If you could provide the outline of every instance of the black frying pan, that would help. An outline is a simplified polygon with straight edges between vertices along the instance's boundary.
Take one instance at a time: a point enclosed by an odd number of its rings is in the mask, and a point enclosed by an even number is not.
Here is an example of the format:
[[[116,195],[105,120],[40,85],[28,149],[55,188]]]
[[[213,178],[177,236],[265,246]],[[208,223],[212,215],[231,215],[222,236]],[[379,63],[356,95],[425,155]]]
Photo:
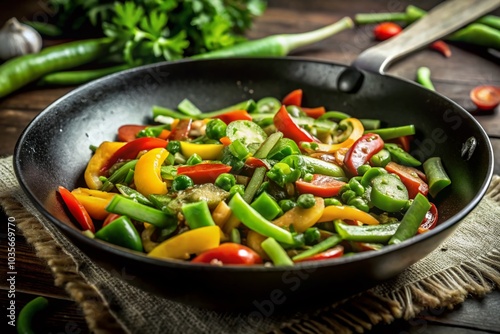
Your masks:
[[[151,292],[186,303],[214,308],[255,307],[255,302],[271,301],[281,292],[280,305],[284,295],[286,307],[306,306],[334,300],[374,285],[399,273],[431,252],[456,229],[461,219],[473,209],[484,195],[493,173],[493,155],[491,145],[484,131],[473,117],[453,101],[411,82],[342,65],[296,58],[254,58],[190,61],[157,64],[134,69],[113,75],[76,89],[51,105],[32,121],[21,136],[15,150],[15,170],[22,188],[40,211],[94,261],[113,272],[125,271],[136,278],[129,283]],[[332,110],[340,110],[360,118],[374,118],[383,120],[386,126],[414,124],[417,130],[412,153],[421,160],[434,156],[440,156],[453,182],[435,201],[440,213],[439,224],[434,230],[397,245],[387,247],[382,250],[339,259],[298,264],[292,268],[236,267],[232,266],[220,267],[158,260],[83,236],[68,217],[56,195],[59,184],[71,189],[83,184],[82,175],[90,155],[89,146],[115,138],[117,127],[123,124],[151,122],[151,105],[174,107],[186,97],[205,110],[213,110],[251,98],[256,99],[267,96],[281,97],[296,88],[303,88],[306,105],[323,105]],[[476,147],[462,155],[463,144],[474,137]]]

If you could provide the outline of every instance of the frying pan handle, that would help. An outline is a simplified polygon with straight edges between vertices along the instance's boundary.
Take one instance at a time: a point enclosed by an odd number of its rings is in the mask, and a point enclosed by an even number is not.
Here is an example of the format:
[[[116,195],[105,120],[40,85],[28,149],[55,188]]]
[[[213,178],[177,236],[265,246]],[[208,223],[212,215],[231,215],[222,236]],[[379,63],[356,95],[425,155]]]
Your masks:
[[[391,63],[397,59],[423,47],[453,32],[468,23],[500,6],[500,0],[448,0],[440,4],[431,10],[428,14],[409,26],[396,36],[362,52],[353,63],[352,66],[369,71],[383,74],[385,70]]]

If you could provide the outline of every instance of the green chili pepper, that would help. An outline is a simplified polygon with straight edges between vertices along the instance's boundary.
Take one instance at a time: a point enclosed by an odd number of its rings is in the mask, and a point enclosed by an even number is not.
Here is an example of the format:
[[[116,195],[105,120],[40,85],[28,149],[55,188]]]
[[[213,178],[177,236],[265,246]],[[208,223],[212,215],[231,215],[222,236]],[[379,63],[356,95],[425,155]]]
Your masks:
[[[252,208],[253,208],[262,215],[265,219],[269,220],[273,220],[275,218],[279,215],[283,213],[282,209],[279,205],[267,192],[264,192],[258,196],[251,204]]]
[[[5,96],[47,74],[83,65],[100,58],[108,52],[112,40],[107,38],[82,40],[47,47],[38,53],[29,54],[11,59],[0,66],[0,98]]]
[[[423,67],[419,67],[417,70],[417,82],[421,84],[424,87],[429,89],[430,90],[435,91],[435,88],[432,82],[431,77],[431,72],[429,68],[424,66]]]
[[[294,240],[292,234],[288,231],[275,225],[263,217],[245,201],[241,195],[237,193],[232,198],[229,203],[229,207],[231,208],[233,214],[246,226],[250,229],[265,236],[273,238],[280,242],[287,244],[293,244]]]
[[[435,198],[440,191],[446,187],[451,184],[451,180],[447,174],[444,168],[440,157],[431,157],[424,162],[423,167],[424,171],[426,175],[429,186],[429,192],[431,196]]]
[[[260,113],[271,113],[273,114],[277,112],[281,106],[281,102],[277,99],[273,97],[265,97],[257,101],[255,112]]]
[[[380,129],[373,130],[369,131],[365,131],[365,133],[373,133],[377,134],[384,140],[388,140],[404,136],[415,135],[415,127],[412,123],[412,125],[408,125],[396,127],[392,127]]]
[[[330,237],[324,240],[313,246],[309,249],[304,251],[299,254],[292,257],[292,260],[295,261],[302,260],[322,252],[337,245],[338,244],[342,241],[342,239],[339,235],[335,234]]]
[[[408,166],[417,167],[421,165],[421,162],[416,159],[396,144],[392,143],[385,143],[384,148],[388,150],[390,152],[392,161],[393,161],[400,164]]]
[[[125,64],[124,65],[120,65],[97,69],[93,69],[74,71],[65,71],[50,73],[44,76],[40,80],[36,81],[38,86],[56,86],[77,85],[81,85],[90,81],[98,79],[107,75],[119,72],[130,68],[130,66]]]
[[[496,29],[500,30],[500,18],[499,16],[491,15],[486,15],[477,20],[476,23],[480,23]]]
[[[372,204],[382,210],[389,212],[397,212],[404,208],[409,198],[407,189],[399,178],[393,174],[381,174],[371,180],[372,187],[370,197]]]
[[[335,23],[317,30],[298,34],[290,34],[274,35],[259,39],[236,44],[230,47],[210,52],[197,55],[191,58],[199,59],[216,58],[225,58],[243,56],[284,56],[294,49],[322,40],[346,29],[353,27],[352,19],[345,17]]]
[[[302,171],[301,175],[305,175],[307,173],[319,174],[341,178],[345,178],[345,173],[343,169],[337,165],[318,159],[303,155],[290,155],[281,160],[280,163],[286,164],[292,168]]]
[[[378,167],[372,167],[364,174],[361,180],[361,186],[366,187],[370,186],[372,180],[376,177],[380,175],[386,174],[388,173],[384,168]]]
[[[500,30],[480,23],[473,23],[463,28],[448,36],[447,39],[451,41],[460,42],[464,42],[485,47],[490,47],[495,49],[500,50]]]
[[[106,241],[110,243],[141,252],[143,251],[143,247],[141,238],[139,234],[130,219],[126,216],[121,216],[107,225],[103,227],[95,233],[95,238]]]
[[[290,105],[286,106],[286,108],[287,112],[293,117],[297,118],[300,117],[305,117],[307,116],[305,112],[303,112],[301,108],[297,106],[293,105]]]
[[[152,206],[152,204],[150,200],[142,194],[136,190],[126,186],[122,184],[117,184],[116,187],[121,194],[126,197],[133,200],[145,205]]]
[[[182,205],[182,212],[185,217],[187,225],[192,229],[209,226],[215,226],[215,223],[211,215],[208,205],[206,201],[200,201],[198,202],[188,203]]]
[[[385,167],[388,163],[392,161],[390,152],[386,149],[382,149],[371,157],[370,160],[370,164],[374,166],[375,167]]]
[[[418,193],[414,199],[413,202],[401,221],[400,225],[393,236],[391,238],[388,243],[391,244],[397,244],[406,240],[414,236],[417,232],[426,214],[431,207],[431,205],[425,196],[420,193]]]
[[[298,206],[304,209],[308,209],[313,207],[316,203],[316,199],[315,199],[314,195],[310,194],[301,194],[297,199],[297,206]]]
[[[280,265],[281,266],[293,266],[293,262],[290,258],[286,252],[278,242],[273,238],[269,237],[260,244],[262,248],[276,266]]]
[[[382,224],[376,225],[363,225],[359,226],[346,224],[341,221],[335,221],[335,227],[336,231],[344,240],[364,242],[373,243],[387,243],[394,234],[400,224],[399,222],[395,223]]]
[[[17,328],[17,333],[22,334],[34,334],[35,332],[32,326],[33,320],[36,315],[44,310],[48,307],[48,300],[44,297],[39,296],[35,298],[26,304],[21,310],[18,317],[17,321],[16,330]]]
[[[218,140],[223,137],[226,136],[226,132],[227,126],[222,120],[218,119],[213,119],[208,122],[206,126],[206,135],[208,138]]]
[[[149,207],[126,198],[121,195],[115,195],[105,209],[110,212],[128,216],[135,220],[147,222],[160,228],[168,228],[177,224],[177,218],[170,216],[159,210],[151,207]]]
[[[189,176],[185,175],[178,175],[174,177],[172,184],[172,190],[177,191],[184,190],[195,185],[193,181]]]

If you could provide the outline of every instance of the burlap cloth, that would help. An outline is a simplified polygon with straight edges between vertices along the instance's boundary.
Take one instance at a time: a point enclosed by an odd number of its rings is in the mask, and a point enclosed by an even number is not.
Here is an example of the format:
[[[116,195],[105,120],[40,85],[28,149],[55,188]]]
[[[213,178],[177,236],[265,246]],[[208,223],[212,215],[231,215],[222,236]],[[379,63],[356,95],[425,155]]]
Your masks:
[[[36,250],[38,256],[46,261],[55,277],[55,284],[65,288],[69,295],[81,306],[90,330],[97,333],[248,333],[281,331],[315,333],[361,333],[379,323],[389,323],[398,318],[412,319],[425,309],[451,307],[463,302],[468,295],[482,296],[500,285],[500,177],[495,175],[487,195],[474,210],[460,224],[456,232],[432,253],[394,278],[374,288],[325,308],[287,317],[271,316],[259,322],[250,321],[245,314],[224,314],[179,304],[132,287],[126,281],[133,278],[121,272],[123,280],[116,278],[96,265],[84,254],[72,244],[51,224],[37,212],[19,187],[12,168],[12,157],[0,158],[0,202],[7,215],[15,218],[18,228]]]

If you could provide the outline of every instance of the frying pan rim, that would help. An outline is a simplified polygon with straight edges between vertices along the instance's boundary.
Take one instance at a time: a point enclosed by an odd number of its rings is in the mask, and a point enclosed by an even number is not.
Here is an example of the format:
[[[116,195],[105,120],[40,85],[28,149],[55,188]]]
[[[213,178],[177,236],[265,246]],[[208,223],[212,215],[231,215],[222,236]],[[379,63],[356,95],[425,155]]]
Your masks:
[[[461,210],[429,232],[415,236],[399,244],[387,246],[374,252],[364,252],[351,257],[345,257],[320,261],[314,261],[297,263],[292,267],[239,266],[235,265],[215,266],[208,264],[194,264],[184,261],[166,260],[149,257],[145,254],[129,250],[125,248],[89,238],[75,229],[70,227],[49,213],[42,204],[30,190],[21,170],[21,162],[23,144],[30,132],[45,115],[51,113],[59,104],[71,101],[72,97],[104,83],[111,82],[116,78],[129,75],[133,73],[147,71],[153,68],[175,66],[195,62],[210,62],[214,63],[232,61],[240,62],[245,61],[277,61],[314,63],[349,68],[355,68],[351,66],[329,61],[297,56],[289,56],[285,57],[240,57],[228,59],[184,59],[172,62],[162,62],[145,65],[115,73],[93,81],[76,88],[59,98],[48,106],[33,119],[22,132],[15,145],[13,158],[14,170],[17,179],[23,191],[30,201],[43,216],[72,237],[89,247],[95,248],[99,251],[109,252],[116,256],[123,257],[128,260],[145,262],[154,266],[178,268],[182,269],[203,271],[205,270],[251,272],[290,271],[342,265],[346,263],[361,261],[391,253],[410,246],[438,234],[460,222],[464,218],[477,206],[484,196],[493,176],[493,150],[492,145],[484,129],[477,120],[456,102],[438,92],[428,91],[438,99],[443,99],[452,104],[478,128],[487,145],[489,163],[486,177],[479,190],[471,201]],[[410,80],[387,74],[374,73],[359,69],[363,73],[405,82],[411,85],[413,89],[427,89]]]

